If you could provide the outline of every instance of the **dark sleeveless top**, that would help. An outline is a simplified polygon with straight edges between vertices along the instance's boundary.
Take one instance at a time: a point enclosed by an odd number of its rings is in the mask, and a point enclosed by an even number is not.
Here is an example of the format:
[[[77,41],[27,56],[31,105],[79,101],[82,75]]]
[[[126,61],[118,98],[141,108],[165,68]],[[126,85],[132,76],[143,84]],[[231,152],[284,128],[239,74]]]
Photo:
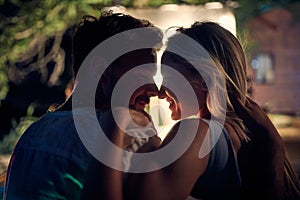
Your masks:
[[[209,126],[211,135],[210,136],[211,145],[215,144],[210,152],[208,164],[206,169],[204,173],[197,181],[190,195],[192,197],[203,200],[221,200],[231,199],[230,200],[240,199],[241,185],[241,179],[237,159],[235,155],[231,140],[227,131],[219,122],[213,121],[204,120]]]

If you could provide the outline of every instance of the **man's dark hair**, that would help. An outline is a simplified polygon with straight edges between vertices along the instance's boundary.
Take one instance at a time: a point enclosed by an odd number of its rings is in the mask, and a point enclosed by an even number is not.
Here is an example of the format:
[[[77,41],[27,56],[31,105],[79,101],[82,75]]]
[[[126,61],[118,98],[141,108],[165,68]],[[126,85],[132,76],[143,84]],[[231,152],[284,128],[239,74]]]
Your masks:
[[[85,15],[77,26],[73,39],[73,65],[74,75],[76,76],[80,67],[80,66],[89,53],[99,44],[110,37],[119,33],[136,28],[151,27],[155,26],[147,20],[134,18],[132,16],[120,13],[114,13],[111,11],[104,11],[98,19],[93,16]],[[159,32],[158,28],[158,36],[162,37]]]
[[[155,63],[154,55],[150,56],[156,48],[157,49],[161,46],[163,34],[159,28],[155,27],[152,23],[147,20],[135,18],[129,15],[121,13],[114,13],[111,11],[104,11],[97,20],[95,16],[85,15],[76,27],[74,36],[73,37],[73,68],[74,78],[76,77],[83,62],[90,52],[98,45],[116,34],[121,34],[122,42],[115,45],[130,47],[133,47],[134,50],[127,52],[115,59],[112,63],[105,63],[106,59],[104,54],[99,55],[101,61],[104,61],[105,64],[96,66],[106,68],[102,76],[99,81],[95,96],[96,108],[101,109],[108,108],[110,105],[110,101],[112,90],[119,78],[129,70],[137,66],[148,63]],[[147,46],[144,48],[138,49],[134,49],[136,44],[141,44],[144,40]],[[128,31],[136,28],[147,28],[143,33],[134,31]],[[112,46],[108,51],[113,53],[117,51],[119,46]],[[109,85],[105,85],[105,92],[103,89],[103,84],[106,83],[107,78],[110,80]],[[95,69],[95,73],[97,73],[98,69]]]

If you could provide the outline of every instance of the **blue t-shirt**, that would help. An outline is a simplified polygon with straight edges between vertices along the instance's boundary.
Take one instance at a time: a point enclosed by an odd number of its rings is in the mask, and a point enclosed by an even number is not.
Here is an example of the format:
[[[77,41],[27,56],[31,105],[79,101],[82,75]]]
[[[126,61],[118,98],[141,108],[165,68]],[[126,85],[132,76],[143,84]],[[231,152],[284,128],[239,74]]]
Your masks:
[[[8,199],[67,199],[79,199],[85,178],[85,174],[90,160],[92,156],[86,149],[82,143],[77,133],[73,118],[72,111],[58,111],[48,113],[43,116],[37,121],[32,124],[24,133],[19,140],[16,145],[10,161],[7,173],[7,179],[4,193],[4,197]]]
[[[7,179],[3,198],[12,199],[68,199],[75,200],[80,198],[90,161],[98,156],[106,156],[107,140],[100,137],[101,131],[109,134],[112,131],[110,121],[106,121],[109,112],[95,112],[95,110],[86,108],[81,108],[70,111],[57,111],[47,113],[29,127],[23,134],[17,143],[13,152],[7,172]],[[139,127],[132,122],[123,127],[125,132],[132,136],[125,137],[124,148],[128,151],[135,152],[149,140],[146,136],[150,137],[157,134],[153,124],[149,120],[149,124],[143,128]],[[123,156],[122,161],[125,170],[129,170],[130,164],[131,156]],[[114,110],[117,118],[123,118],[128,109],[118,108]]]

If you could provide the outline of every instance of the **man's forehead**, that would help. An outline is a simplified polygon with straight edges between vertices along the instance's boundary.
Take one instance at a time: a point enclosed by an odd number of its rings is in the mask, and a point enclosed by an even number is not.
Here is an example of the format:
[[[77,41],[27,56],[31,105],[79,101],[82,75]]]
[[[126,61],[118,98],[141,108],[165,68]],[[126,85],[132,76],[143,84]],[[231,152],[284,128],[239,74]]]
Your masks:
[[[150,49],[145,49],[141,50],[137,50],[133,52],[128,53],[120,57],[120,62],[119,62],[122,66],[122,68],[128,71],[129,70],[137,67],[138,66],[144,65],[147,64],[155,64],[156,62],[156,57],[154,52]]]
[[[156,72],[157,66],[156,68],[156,63],[146,63],[132,67],[130,67],[125,70],[124,67],[122,70],[120,67],[119,71],[117,68],[115,72],[118,74],[131,73],[143,75],[144,74],[152,74]]]

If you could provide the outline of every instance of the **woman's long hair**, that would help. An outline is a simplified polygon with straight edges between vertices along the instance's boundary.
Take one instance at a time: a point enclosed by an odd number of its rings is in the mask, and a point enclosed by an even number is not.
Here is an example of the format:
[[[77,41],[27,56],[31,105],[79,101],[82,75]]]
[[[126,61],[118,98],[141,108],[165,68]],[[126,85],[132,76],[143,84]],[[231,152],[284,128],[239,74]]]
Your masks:
[[[181,62],[184,67],[194,68],[194,73],[200,72],[200,75],[205,82],[209,90],[207,101],[207,107],[211,115],[216,117],[225,118],[226,122],[230,124],[234,127],[242,141],[248,141],[247,130],[243,122],[235,112],[231,102],[229,96],[236,98],[243,103],[246,103],[247,99],[247,91],[248,87],[247,82],[247,64],[243,48],[236,37],[230,32],[216,23],[207,21],[208,22],[196,22],[189,28],[179,28],[174,36],[169,38],[166,51],[173,49],[178,49],[180,55],[184,55],[184,59],[177,56],[176,62]],[[191,40],[184,41],[180,41],[179,36],[181,33],[191,38]],[[223,97],[225,98],[225,108],[222,103]]]

